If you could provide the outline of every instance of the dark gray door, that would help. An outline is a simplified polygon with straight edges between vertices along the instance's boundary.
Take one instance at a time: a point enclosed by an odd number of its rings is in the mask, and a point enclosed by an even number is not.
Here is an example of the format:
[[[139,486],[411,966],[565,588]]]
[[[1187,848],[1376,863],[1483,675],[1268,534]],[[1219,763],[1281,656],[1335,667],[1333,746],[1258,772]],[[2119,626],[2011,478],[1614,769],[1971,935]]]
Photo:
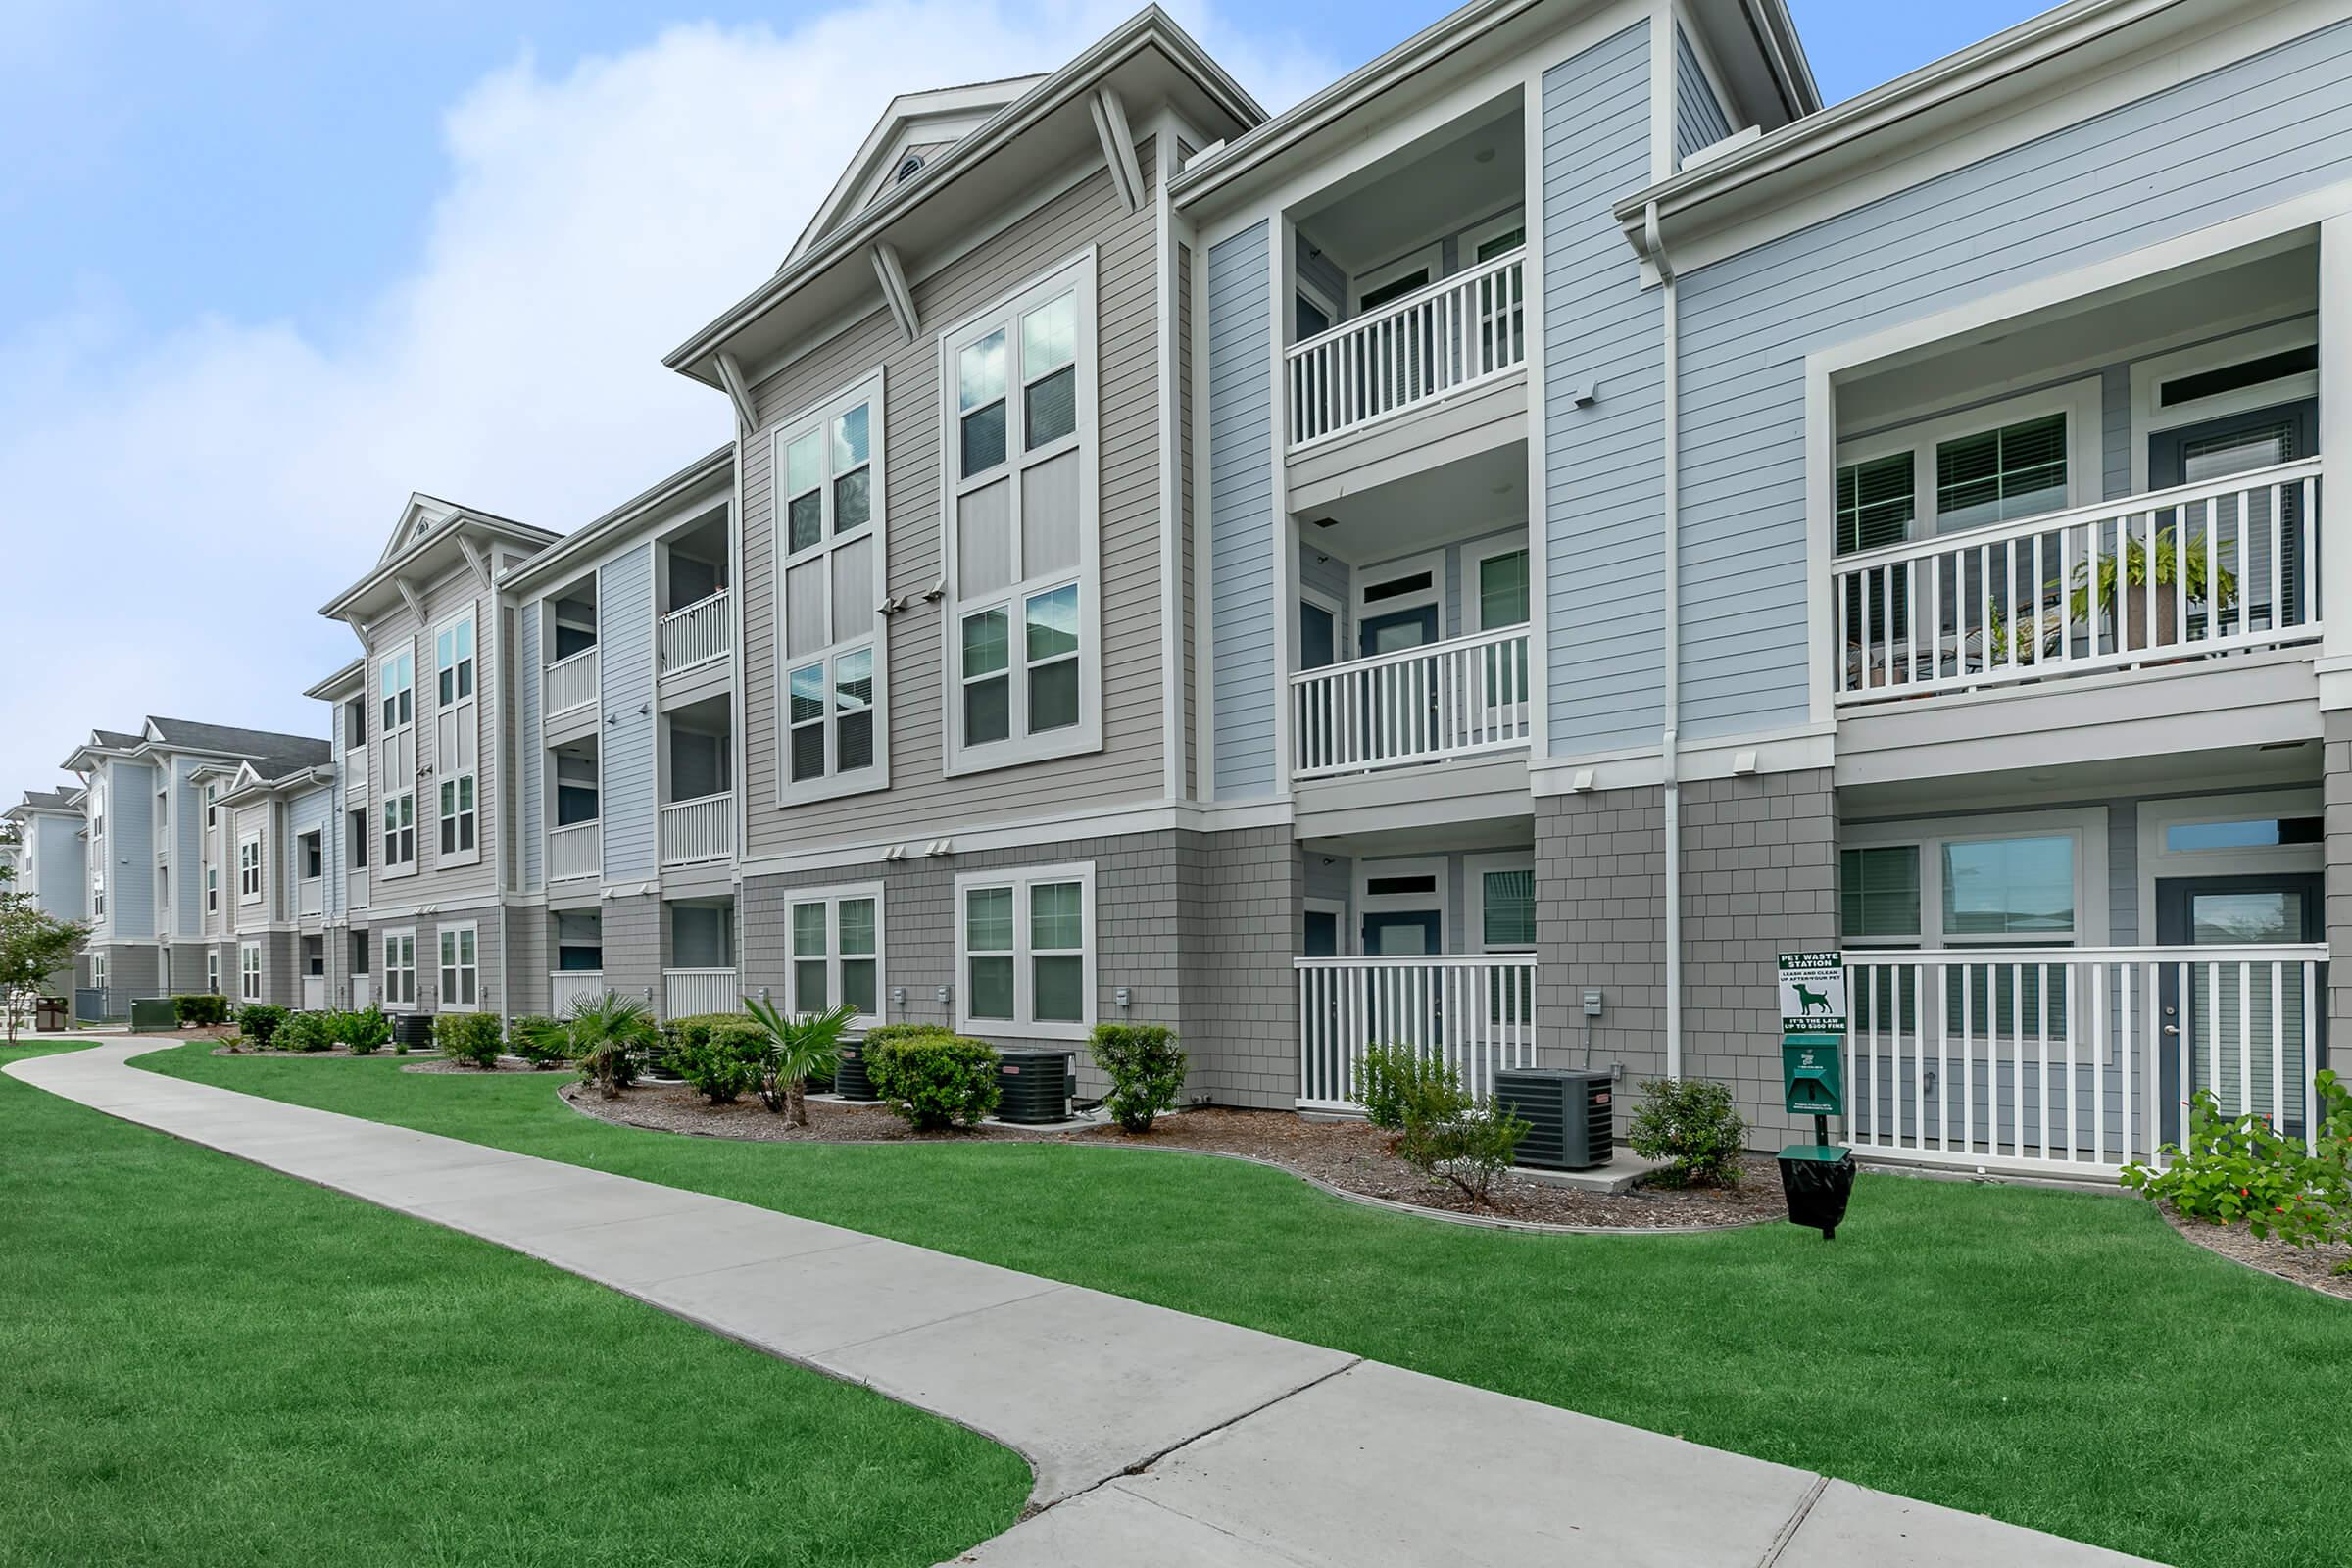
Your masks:
[[[2178,965],[2166,965],[2160,979],[2164,1138],[2178,1143],[2183,1129],[2180,1041],[2189,1041],[2189,1071],[2195,1087],[2210,1087],[2219,1068],[2224,1112],[2235,1112],[2240,1054],[2249,1065],[2251,1100],[2257,1111],[2271,1106],[2273,1017],[2284,1042],[2284,1075],[2278,1094],[2286,1110],[2284,1131],[2301,1134],[2306,1064],[2302,1060],[2305,1008],[2299,978],[2281,974],[2275,1014],[2269,965],[2254,966],[2244,978],[2220,950],[2218,970],[2192,963],[2185,989]],[[2319,943],[2325,936],[2324,878],[2317,871],[2157,879],[2157,942],[2166,947],[2226,948]],[[2327,1065],[2325,967],[2313,987],[2317,1066]]]
[[[2154,489],[2205,482],[2310,458],[2318,449],[2317,401],[2307,399],[2157,432],[2149,437],[2149,477]],[[2301,537],[2303,518],[2299,505],[2290,499],[2279,515],[2279,562],[2268,561],[2268,502],[2257,497],[2247,523],[2248,547],[2237,548],[2235,526],[2237,502],[2224,503],[2217,514],[2218,553],[2230,552],[2224,564],[2239,577],[2238,596],[2245,616],[2241,626],[2236,605],[2219,606],[2224,630],[2264,629],[2299,624],[2313,618],[2305,600]],[[2201,537],[2206,520],[2203,506],[2185,509],[2192,547]],[[2174,522],[2172,513],[2159,517],[2160,528]]]

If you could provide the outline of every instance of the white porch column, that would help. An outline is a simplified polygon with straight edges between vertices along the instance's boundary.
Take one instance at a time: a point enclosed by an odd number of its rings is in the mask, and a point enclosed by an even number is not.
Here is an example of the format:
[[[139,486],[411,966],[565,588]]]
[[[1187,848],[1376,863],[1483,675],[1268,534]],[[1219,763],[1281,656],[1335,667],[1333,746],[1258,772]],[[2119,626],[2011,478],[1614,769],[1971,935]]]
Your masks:
[[[2329,468],[2322,481],[2320,527],[2328,542],[2321,550],[2321,612],[2325,625],[2321,664],[2321,697],[2325,709],[2352,708],[2352,550],[2338,548],[2328,530],[2337,518],[2351,517],[2352,488],[2341,475],[2352,471],[2352,212],[2324,220],[2320,225],[2319,291],[2319,450]]]

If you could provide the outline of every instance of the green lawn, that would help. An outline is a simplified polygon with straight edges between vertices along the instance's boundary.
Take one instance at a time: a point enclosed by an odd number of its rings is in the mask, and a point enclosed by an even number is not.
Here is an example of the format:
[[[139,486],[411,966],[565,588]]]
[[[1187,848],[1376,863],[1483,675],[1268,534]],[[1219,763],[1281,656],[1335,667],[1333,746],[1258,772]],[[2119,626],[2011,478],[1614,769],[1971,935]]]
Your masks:
[[[122,1122],[0,1076],[0,1564],[612,1565],[747,1563],[930,1565],[1008,1527],[1025,1501],[1030,1476],[1016,1455],[962,1429],[710,1335],[620,1296],[490,1245],[404,1218]],[[0,1062],[38,1053],[0,1047]]]
[[[143,1058],[155,1070],[733,1198],[1282,1334],[2185,1565],[2341,1564],[2347,1536],[2341,1494],[2352,1457],[2343,1392],[2352,1355],[2352,1309],[2186,1246],[2136,1200],[1866,1177],[1835,1244],[1788,1225],[1702,1236],[1542,1237],[1469,1229],[1345,1204],[1275,1171],[1230,1161],[1031,1145],[787,1146],[694,1139],[603,1125],[559,1103],[553,1076],[401,1074],[396,1061],[220,1058],[198,1046]]]

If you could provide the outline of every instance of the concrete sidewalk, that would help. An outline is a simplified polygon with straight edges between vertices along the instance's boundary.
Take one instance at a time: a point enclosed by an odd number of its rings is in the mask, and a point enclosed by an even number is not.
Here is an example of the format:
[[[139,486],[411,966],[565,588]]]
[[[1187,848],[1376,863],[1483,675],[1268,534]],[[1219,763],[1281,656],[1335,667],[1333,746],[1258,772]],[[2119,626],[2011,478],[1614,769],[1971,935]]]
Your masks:
[[[858,1383],[989,1435],[1023,1453],[1036,1471],[1031,1516],[959,1561],[1003,1567],[1118,1564],[1125,1568],[1366,1568],[1433,1564],[1609,1563],[1614,1568],[1951,1568],[1998,1561],[2013,1568],[2098,1568],[2142,1560],[1310,1346],[705,1195],[140,1072],[127,1058],[171,1043],[142,1039],[11,1063],[11,1076],[114,1115],[519,1250],[802,1365]]]

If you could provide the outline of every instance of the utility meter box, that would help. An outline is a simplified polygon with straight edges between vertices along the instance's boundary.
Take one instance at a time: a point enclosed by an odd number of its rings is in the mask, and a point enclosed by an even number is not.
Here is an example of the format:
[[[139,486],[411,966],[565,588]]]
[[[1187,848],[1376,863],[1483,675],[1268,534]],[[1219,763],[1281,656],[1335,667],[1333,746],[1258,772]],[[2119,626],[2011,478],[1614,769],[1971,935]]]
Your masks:
[[[1843,1114],[1842,1059],[1843,1036],[1834,1034],[1792,1033],[1784,1035],[1783,1051],[1786,1109],[1792,1114],[1828,1116]]]

